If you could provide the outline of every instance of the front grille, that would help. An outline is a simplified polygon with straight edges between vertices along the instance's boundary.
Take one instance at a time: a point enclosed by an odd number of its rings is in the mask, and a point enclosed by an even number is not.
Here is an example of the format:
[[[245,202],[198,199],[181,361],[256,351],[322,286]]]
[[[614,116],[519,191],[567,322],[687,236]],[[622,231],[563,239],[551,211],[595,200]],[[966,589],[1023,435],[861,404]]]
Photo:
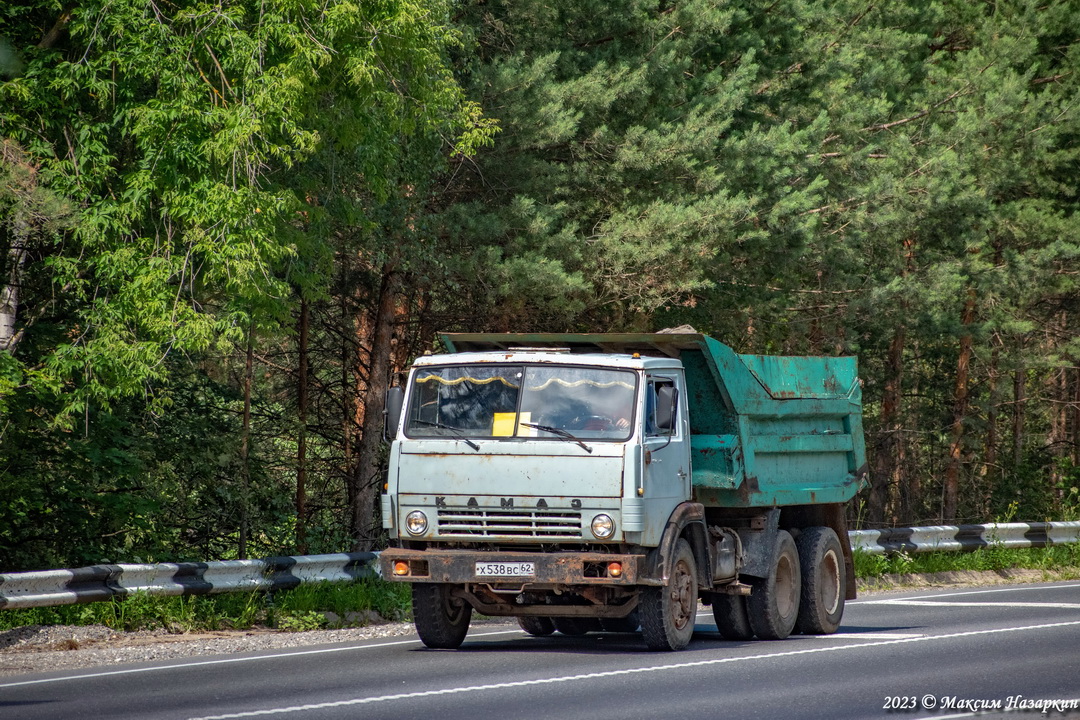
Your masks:
[[[581,514],[576,512],[499,509],[477,509],[473,510],[439,510],[438,515],[438,533],[443,536],[480,536],[484,537],[503,536],[546,538],[578,538],[582,537]]]

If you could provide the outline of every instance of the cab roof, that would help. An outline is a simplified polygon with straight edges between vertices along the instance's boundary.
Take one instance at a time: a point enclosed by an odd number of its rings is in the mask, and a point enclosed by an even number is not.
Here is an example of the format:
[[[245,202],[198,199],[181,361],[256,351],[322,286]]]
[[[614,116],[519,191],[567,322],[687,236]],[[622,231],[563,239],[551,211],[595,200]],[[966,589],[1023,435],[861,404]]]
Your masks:
[[[439,337],[450,352],[491,351],[517,350],[527,348],[533,349],[560,350],[572,354],[621,354],[678,358],[683,350],[702,350],[706,343],[705,336],[698,333],[516,333],[497,334],[492,333],[440,333]]]

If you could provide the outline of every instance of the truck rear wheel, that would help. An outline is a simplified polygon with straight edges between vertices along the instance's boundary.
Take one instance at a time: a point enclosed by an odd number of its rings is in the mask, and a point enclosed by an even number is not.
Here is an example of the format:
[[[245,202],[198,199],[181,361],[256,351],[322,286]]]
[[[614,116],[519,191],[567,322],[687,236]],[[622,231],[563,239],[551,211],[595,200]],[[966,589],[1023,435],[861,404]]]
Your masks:
[[[776,538],[769,577],[763,578],[753,578],[752,591],[747,601],[748,618],[755,635],[762,640],[774,640],[787,638],[794,628],[798,616],[800,603],[800,569],[799,556],[793,537],[786,530],[778,530]]]
[[[539,637],[551,635],[555,630],[555,626],[551,618],[546,617],[528,616],[519,616],[517,619],[519,625],[523,631],[531,635]]]
[[[643,637],[649,650],[673,651],[686,648],[693,634],[696,618],[698,599],[698,589],[696,563],[689,544],[683,539],[679,539],[675,546],[672,561],[669,586],[663,587],[644,587],[641,593],[640,615]]]
[[[596,618],[578,617],[557,617],[552,618],[554,629],[565,635],[575,637],[583,636],[589,632],[599,630],[600,626],[599,622]]]
[[[638,610],[634,610],[628,616],[621,618],[601,618],[600,623],[603,630],[608,632],[623,633],[632,633],[637,632],[640,628],[640,616]]]
[[[741,595],[714,594],[712,606],[714,618],[719,632],[726,640],[749,640],[753,638],[754,632],[750,625],[747,610],[745,597]]]
[[[800,536],[796,544],[798,549],[802,572],[802,588],[797,627],[800,632],[813,635],[832,634],[838,629],[843,614],[846,592],[846,574],[844,566],[842,546],[835,532],[829,527],[813,527],[805,530]]]
[[[431,583],[414,583],[412,587],[414,623],[421,641],[429,648],[446,649],[455,649],[461,645],[467,633],[471,618],[472,608],[465,600],[450,596],[454,585]]]

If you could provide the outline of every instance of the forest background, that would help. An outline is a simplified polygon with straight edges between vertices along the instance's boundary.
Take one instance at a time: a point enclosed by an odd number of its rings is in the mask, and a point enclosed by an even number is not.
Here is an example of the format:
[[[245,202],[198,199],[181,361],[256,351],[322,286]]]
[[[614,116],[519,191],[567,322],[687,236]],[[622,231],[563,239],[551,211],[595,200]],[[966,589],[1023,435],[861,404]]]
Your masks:
[[[851,507],[858,526],[1076,518],[1080,502],[1080,197],[1080,4],[1075,0],[859,0],[653,0],[8,0],[0,15],[0,571],[113,562],[201,560],[370,548],[381,543],[375,499],[382,483],[381,415],[384,390],[416,355],[436,348],[436,331],[647,331],[686,323],[749,353],[856,355],[863,380],[872,484]]]

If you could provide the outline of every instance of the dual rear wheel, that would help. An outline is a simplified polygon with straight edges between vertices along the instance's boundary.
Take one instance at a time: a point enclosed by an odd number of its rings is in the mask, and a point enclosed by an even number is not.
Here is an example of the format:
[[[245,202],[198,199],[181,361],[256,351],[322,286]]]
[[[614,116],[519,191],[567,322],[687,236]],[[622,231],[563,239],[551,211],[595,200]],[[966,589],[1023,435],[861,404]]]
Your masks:
[[[751,578],[751,596],[717,595],[713,604],[714,619],[722,636],[730,640],[748,640],[755,636],[764,640],[784,639],[794,632],[817,635],[835,633],[842,618],[846,593],[846,575],[841,544],[835,532],[827,527],[811,527],[802,531],[796,541],[785,529],[777,532],[769,575],[763,578]]]
[[[797,543],[802,570],[802,591],[796,630],[804,634],[812,635],[833,634],[838,629],[843,615],[846,593],[846,571],[842,547],[836,533],[829,527],[812,527],[800,534]]]

